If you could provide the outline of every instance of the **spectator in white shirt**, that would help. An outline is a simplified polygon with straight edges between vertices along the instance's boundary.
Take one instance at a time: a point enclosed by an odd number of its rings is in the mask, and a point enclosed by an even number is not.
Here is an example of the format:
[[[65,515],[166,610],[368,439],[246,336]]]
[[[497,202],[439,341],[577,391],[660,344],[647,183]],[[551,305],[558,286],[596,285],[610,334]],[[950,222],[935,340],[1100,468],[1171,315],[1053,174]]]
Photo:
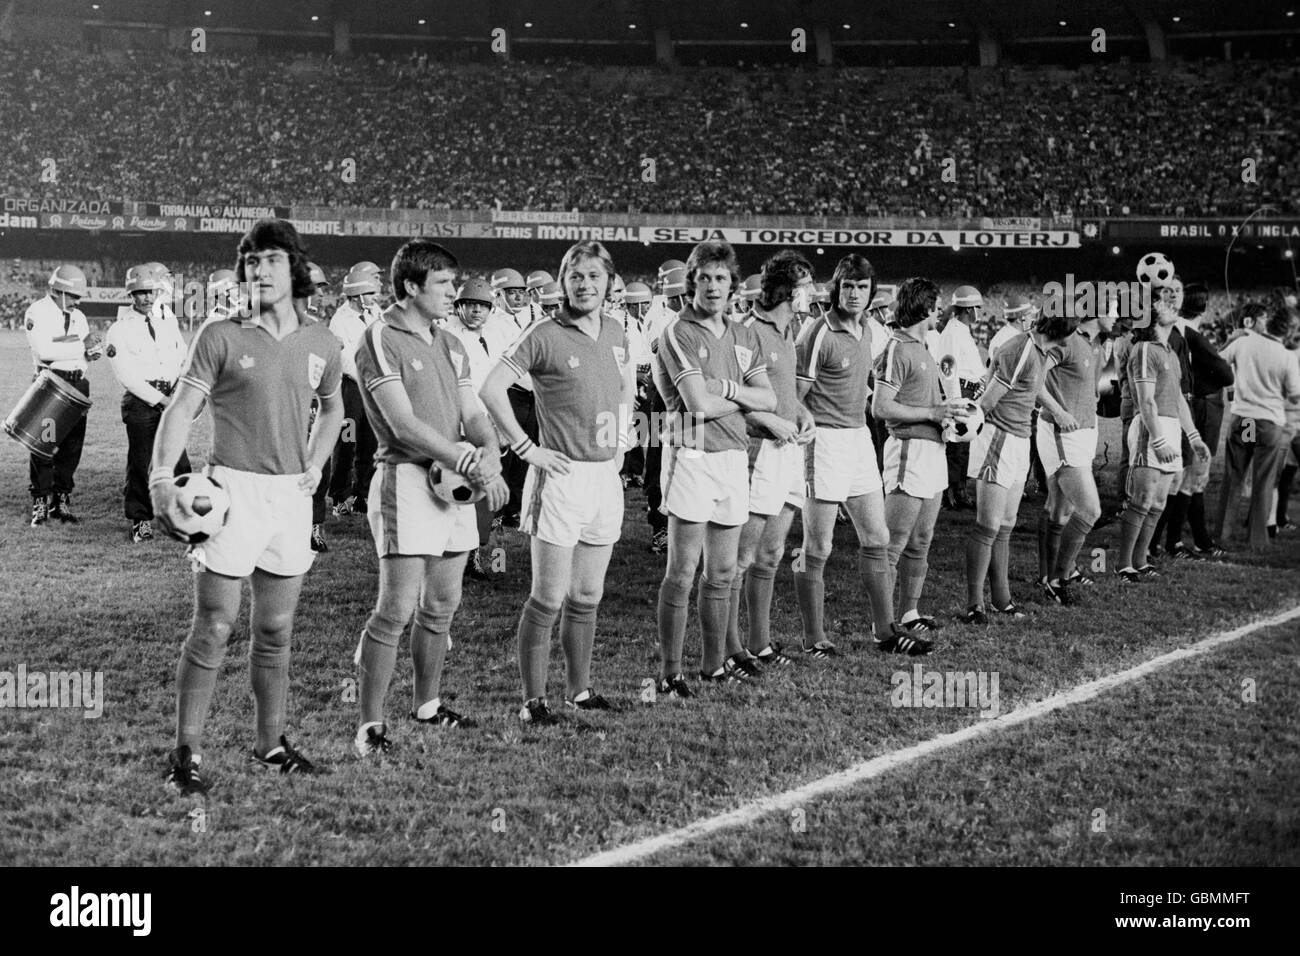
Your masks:
[[[1252,471],[1252,492],[1249,513],[1249,544],[1252,549],[1265,548],[1269,542],[1267,527],[1273,508],[1273,493],[1281,465],[1285,462],[1287,416],[1300,401],[1300,367],[1283,342],[1296,333],[1297,319],[1295,311],[1281,301],[1269,308],[1253,302],[1242,309],[1253,322],[1253,331],[1227,344],[1220,354],[1231,366],[1235,376],[1233,397],[1229,410],[1225,456],[1225,474],[1217,509],[1214,538],[1222,543],[1229,512],[1248,468]]]

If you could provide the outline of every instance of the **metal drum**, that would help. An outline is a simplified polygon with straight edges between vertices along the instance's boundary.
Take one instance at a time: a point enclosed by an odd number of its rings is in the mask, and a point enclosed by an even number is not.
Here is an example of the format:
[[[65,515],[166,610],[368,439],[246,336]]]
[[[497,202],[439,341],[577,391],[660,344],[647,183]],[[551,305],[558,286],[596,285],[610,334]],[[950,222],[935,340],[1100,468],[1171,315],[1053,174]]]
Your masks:
[[[61,440],[75,428],[91,407],[91,400],[63,379],[48,370],[43,369],[3,424],[4,431],[38,457],[48,460],[53,459]]]

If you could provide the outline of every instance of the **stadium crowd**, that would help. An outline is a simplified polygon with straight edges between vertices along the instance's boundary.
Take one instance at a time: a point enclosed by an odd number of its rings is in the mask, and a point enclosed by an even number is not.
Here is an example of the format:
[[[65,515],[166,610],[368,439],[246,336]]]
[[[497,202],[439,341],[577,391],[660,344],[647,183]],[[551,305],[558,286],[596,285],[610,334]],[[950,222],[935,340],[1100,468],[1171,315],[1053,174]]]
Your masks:
[[[0,56],[0,126],[12,131],[0,159],[0,194],[143,200],[313,204],[405,208],[510,209],[755,214],[952,216],[1110,214],[1239,215],[1269,201],[1288,213],[1300,208],[1300,175],[1296,161],[1297,70],[1290,64],[1242,61],[1156,71],[1112,65],[1076,71],[1006,68],[985,76],[956,69],[799,71],[611,70],[573,64],[450,65],[422,58],[290,59],[151,51],[93,53],[57,46],[5,47]],[[146,148],[122,131],[129,129],[155,130]],[[580,134],[559,130],[564,117],[581,117]],[[46,159],[55,159],[57,180],[40,180]],[[643,181],[643,158],[655,159],[654,181]],[[1254,160],[1254,182],[1243,182],[1242,160]],[[955,159],[955,183],[943,179],[946,159]],[[692,145],[703,140],[724,147],[704,154]],[[356,161],[355,182],[345,176],[344,159]]]

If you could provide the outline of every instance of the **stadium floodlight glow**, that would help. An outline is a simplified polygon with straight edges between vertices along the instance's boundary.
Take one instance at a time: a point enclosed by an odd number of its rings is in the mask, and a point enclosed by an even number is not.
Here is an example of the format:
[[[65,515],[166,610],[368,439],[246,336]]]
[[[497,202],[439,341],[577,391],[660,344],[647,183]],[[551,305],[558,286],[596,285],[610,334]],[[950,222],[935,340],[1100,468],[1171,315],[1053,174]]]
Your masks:
[[[629,29],[635,30],[638,26],[634,23],[630,23],[628,26]]]
[[[205,10],[204,12],[204,16],[209,18],[212,14],[211,10]]]
[[[946,24],[950,28],[956,28],[956,23],[951,21]]]
[[[530,21],[524,23],[524,27],[527,28],[532,28],[534,24]]]
[[[418,25],[422,26],[427,24],[425,19],[421,19],[419,20],[418,21]]]
[[[851,29],[851,25],[847,23],[843,24],[842,25],[843,29],[847,30]]]
[[[1112,255],[1121,255],[1121,248],[1118,246],[1112,246],[1111,251]]]
[[[749,23],[741,21],[743,22],[740,23],[740,28],[745,29],[749,27]]]
[[[1179,16],[1173,16],[1172,18],[1172,22],[1177,23],[1181,22],[1181,17]]]
[[[1066,27],[1067,25],[1067,21],[1063,20],[1059,20],[1057,24],[1061,27]]]
[[[319,16],[315,15],[311,16],[311,22],[316,22],[319,20]]]
[[[1289,260],[1294,258],[1294,254],[1292,249],[1288,248],[1283,253],[1283,258]]]

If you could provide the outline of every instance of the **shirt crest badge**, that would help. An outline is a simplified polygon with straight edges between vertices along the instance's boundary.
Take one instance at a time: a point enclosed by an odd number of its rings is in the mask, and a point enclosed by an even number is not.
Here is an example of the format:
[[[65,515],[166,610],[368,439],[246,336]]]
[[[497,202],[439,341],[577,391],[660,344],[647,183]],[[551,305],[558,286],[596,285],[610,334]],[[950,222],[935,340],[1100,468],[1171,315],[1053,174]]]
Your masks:
[[[700,346],[697,352],[698,357],[702,360],[707,360],[709,354],[708,349],[704,346]]]
[[[314,389],[320,385],[326,366],[326,361],[323,357],[319,356],[314,353],[309,353],[308,360],[308,375],[310,387]]]
[[[625,349],[621,346],[611,346],[617,364],[621,367],[625,366],[627,361]]]
[[[569,367],[575,369],[579,367],[580,363],[579,359],[575,356],[571,355],[569,358],[567,363]]]
[[[412,358],[411,363],[412,367],[417,371],[423,371],[424,366],[421,360],[417,358]]]
[[[849,357],[845,356],[842,360],[841,367],[846,369],[850,367],[851,361]]]
[[[241,369],[248,370],[255,366],[255,358],[244,353],[238,361]]]
[[[751,364],[753,360],[753,353],[750,349],[739,345],[734,346],[735,355],[741,369],[747,369]]]

